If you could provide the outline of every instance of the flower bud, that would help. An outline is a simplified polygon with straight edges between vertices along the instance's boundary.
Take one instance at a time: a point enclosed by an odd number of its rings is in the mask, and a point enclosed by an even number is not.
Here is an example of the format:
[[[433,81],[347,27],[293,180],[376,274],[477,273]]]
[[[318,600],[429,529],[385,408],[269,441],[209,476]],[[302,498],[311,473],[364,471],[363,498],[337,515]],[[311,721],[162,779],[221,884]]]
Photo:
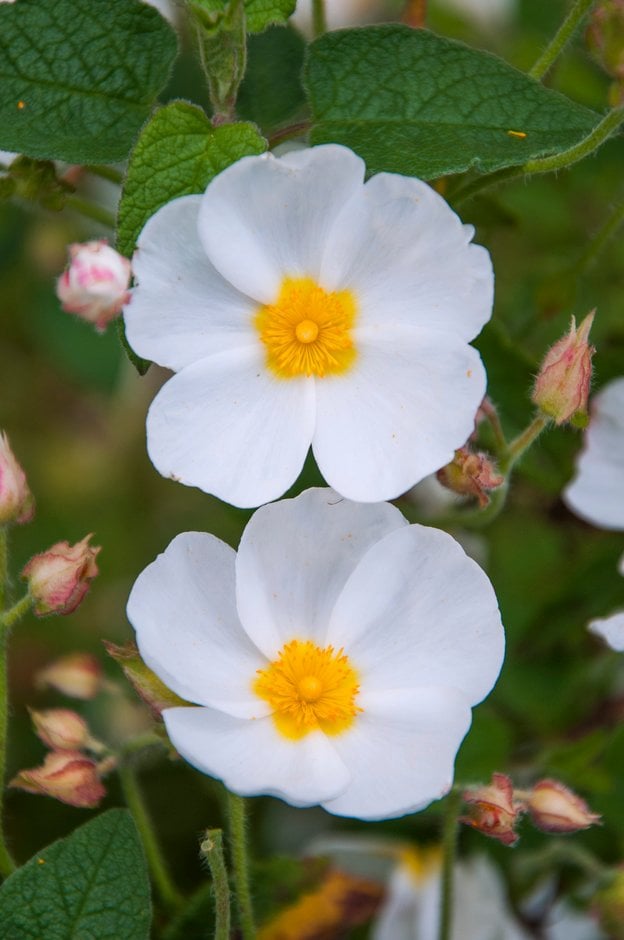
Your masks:
[[[42,711],[29,710],[37,734],[44,744],[51,749],[57,751],[76,751],[87,747],[91,740],[87,724],[80,715],[70,709],[51,709]]]
[[[103,679],[101,666],[96,658],[88,653],[72,653],[55,660],[37,674],[35,679],[37,686],[41,688],[49,686],[69,697],[87,700],[94,698],[102,688]]]
[[[586,36],[590,50],[606,72],[617,80],[624,81],[624,0],[604,0],[595,7],[592,13]]]
[[[578,329],[573,316],[569,332],[551,347],[543,360],[533,391],[532,400],[545,415],[554,419],[558,426],[570,420],[582,426],[587,420],[587,405],[592,371],[591,360],[596,348],[588,344],[588,338],[595,314],[594,310],[584,318]]]
[[[165,708],[184,706],[190,704],[174,693],[155,675],[143,661],[135,644],[131,643],[123,647],[106,641],[104,643],[107,652],[121,667],[126,677],[132,685],[139,696],[149,708],[154,718],[160,719],[162,712]]]
[[[491,784],[464,792],[463,800],[469,804],[467,816],[462,817],[460,821],[507,845],[514,845],[519,838],[515,830],[516,823],[525,806],[520,802],[514,801],[512,780],[506,775],[494,772]]]
[[[57,296],[64,310],[77,315],[94,325],[98,331],[103,331],[111,320],[120,314],[124,304],[128,302],[130,295],[128,290],[131,274],[130,262],[102,240],[69,246],[70,264],[57,282]]]
[[[69,805],[81,808],[92,808],[97,806],[106,793],[99,776],[98,765],[78,751],[52,751],[47,754],[41,767],[20,771],[8,785],[30,793],[47,795]]]
[[[30,521],[34,514],[34,500],[29,490],[24,472],[14,456],[5,432],[0,432],[0,526],[10,523],[24,524]]]
[[[481,507],[485,507],[489,501],[488,492],[500,486],[504,481],[504,477],[495,472],[494,463],[483,453],[473,453],[466,446],[455,451],[454,459],[448,464],[437,472],[437,478],[442,485],[458,494],[472,496],[477,499]]]
[[[88,541],[93,536],[89,535],[71,547],[67,541],[57,543],[46,551],[33,557],[22,570],[22,577],[28,580],[29,591],[35,602],[35,613],[40,616],[50,614],[69,614],[77,608],[89,589],[89,582],[99,573],[95,559],[101,548],[89,546]]]
[[[588,828],[601,820],[600,815],[593,813],[582,799],[559,781],[550,779],[544,779],[535,784],[527,798],[527,807],[534,825],[543,831],[554,833],[563,833],[574,832]]]

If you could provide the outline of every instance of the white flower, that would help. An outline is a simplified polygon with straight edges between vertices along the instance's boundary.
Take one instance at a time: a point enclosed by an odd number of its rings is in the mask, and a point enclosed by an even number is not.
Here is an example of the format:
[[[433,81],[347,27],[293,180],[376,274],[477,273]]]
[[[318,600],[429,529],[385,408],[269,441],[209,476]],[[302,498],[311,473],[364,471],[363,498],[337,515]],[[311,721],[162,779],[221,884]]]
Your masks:
[[[594,619],[588,623],[588,629],[607,643],[615,652],[624,652],[624,611],[618,611],[605,618],[598,618]],[[620,574],[624,575],[624,555],[619,561],[618,566],[618,570]]]
[[[471,706],[487,696],[501,668],[504,640],[495,594],[487,577],[450,536],[439,530],[408,524],[399,511],[389,504],[366,505],[345,501],[330,489],[312,489],[295,498],[260,508],[247,525],[237,553],[214,537],[199,533],[183,533],[139,576],[129,599],[128,612],[144,662],[177,694],[200,707],[167,708],[162,714],[171,740],[182,756],[202,771],[223,780],[228,788],[242,795],[271,794],[299,806],[321,804],[332,813],[366,819],[388,818],[416,811],[449,791],[456,752],[471,723]]]
[[[137,353],[177,372],[153,401],[147,423],[149,456],[161,474],[201,488],[236,506],[254,506],[278,498],[297,478],[311,444],[323,477],[343,496],[368,503],[395,497],[448,461],[473,430],[474,417],[485,390],[485,373],[478,353],[468,344],[491,315],[493,277],[488,251],[470,243],[474,228],[464,225],[435,191],[416,179],[383,173],[364,183],[364,161],[344,147],[329,145],[290,152],[278,159],[271,155],[244,158],[213,179],[204,194],[182,197],[161,208],[148,222],[140,236],[133,266],[139,284],[125,312],[128,339]]]
[[[624,530],[624,377],[611,381],[593,398],[589,426],[585,434],[584,448],[577,462],[576,476],[564,492],[564,499],[571,510],[585,520],[601,528],[617,530]]]

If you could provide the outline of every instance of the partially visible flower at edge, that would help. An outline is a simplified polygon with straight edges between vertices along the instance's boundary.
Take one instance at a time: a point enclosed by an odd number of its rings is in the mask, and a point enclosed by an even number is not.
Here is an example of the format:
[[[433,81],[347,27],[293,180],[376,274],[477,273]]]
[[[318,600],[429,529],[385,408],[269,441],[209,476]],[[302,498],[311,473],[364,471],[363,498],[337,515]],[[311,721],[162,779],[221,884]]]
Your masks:
[[[12,523],[23,524],[32,520],[35,511],[34,500],[27,483],[25,473],[15,457],[12,450],[6,433],[0,431],[0,526]]]
[[[488,251],[470,243],[474,233],[430,186],[411,177],[381,172],[364,183],[365,163],[347,148],[332,144],[293,151],[279,158],[269,154],[245,157],[214,178],[203,195],[182,196],[161,208],[145,225],[132,263],[137,285],[124,312],[128,341],[138,354],[176,371],[152,402],[147,421],[148,454],[160,473],[184,484],[196,486],[236,506],[252,507],[277,499],[296,480],[311,445],[322,476],[344,497],[367,503],[394,498],[448,462],[474,429],[474,417],[485,393],[485,373],[479,354],[469,344],[492,315],[493,275]]]
[[[213,537],[200,533],[183,533],[138,577],[127,605],[144,662],[178,695],[200,707],[165,708],[162,715],[171,741],[182,756],[203,772],[222,779],[229,789],[242,795],[271,794],[298,806],[320,804],[331,813],[365,819],[391,818],[420,810],[450,789],[456,751],[471,722],[471,707],[489,694],[502,663],[504,636],[494,593],[488,578],[449,535],[438,530],[409,524],[394,506],[350,503],[329,489],[311,489],[294,498],[260,508],[247,525],[237,553]]]

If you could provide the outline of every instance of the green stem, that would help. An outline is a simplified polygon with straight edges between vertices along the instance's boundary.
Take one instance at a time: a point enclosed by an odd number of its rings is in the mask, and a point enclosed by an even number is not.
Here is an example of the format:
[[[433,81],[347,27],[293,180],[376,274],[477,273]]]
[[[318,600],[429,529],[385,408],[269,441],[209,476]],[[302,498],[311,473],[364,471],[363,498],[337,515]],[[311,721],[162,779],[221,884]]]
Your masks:
[[[123,180],[123,176],[121,172],[109,166],[97,165],[84,167],[91,174],[117,184],[121,184]]]
[[[327,30],[327,26],[325,6],[324,0],[312,0],[312,18],[313,34],[314,38],[317,38],[324,34]]]
[[[206,830],[205,836],[201,843],[200,848],[202,856],[206,858],[210,869],[215,901],[215,921],[214,940],[228,940],[230,933],[230,892],[227,872],[224,860],[223,847],[223,834],[221,829]]]
[[[5,631],[0,631],[0,872],[1,876],[8,876],[16,867],[5,841],[3,816],[4,786],[6,767],[6,757],[8,733],[8,716],[9,706],[7,656],[7,635]],[[0,526],[0,612],[4,606],[8,576],[8,545],[7,530],[5,526]]]
[[[118,754],[125,757],[138,752],[152,746],[166,746],[165,741],[158,735],[150,731],[139,735],[123,742],[117,751]]]
[[[113,214],[107,210],[75,195],[67,196],[65,205],[69,209],[78,213],[111,229],[115,229],[115,218]]]
[[[0,633],[6,635],[13,626],[22,619],[31,608],[34,602],[30,594],[27,593],[15,604],[8,610],[0,614]]]
[[[287,140],[306,134],[311,128],[311,121],[305,120],[276,130],[269,138],[269,149],[272,149],[279,144]]]
[[[150,870],[153,878],[163,902],[169,909],[173,910],[179,907],[184,900],[177,890],[169,874],[168,869],[155,833],[152,821],[147,810],[134,770],[127,765],[122,764],[119,768],[119,776],[126,801],[140,834]]]
[[[572,37],[583,18],[592,6],[596,0],[576,0],[569,13],[548,45],[528,73],[530,77],[539,80],[545,75]]]
[[[228,791],[228,810],[230,833],[230,841],[232,860],[236,889],[236,896],[239,913],[240,926],[243,940],[254,940],[256,935],[249,875],[249,863],[246,833],[246,814],[245,799]]]
[[[522,433],[520,433],[509,445],[505,457],[501,461],[501,470],[506,473],[510,472],[513,467],[532,444],[547,426],[550,419],[545,416],[538,414]]]
[[[458,829],[458,818],[462,800],[460,788],[453,788],[447,796],[442,837],[443,863],[442,874],[442,887],[440,921],[439,940],[450,940],[452,932],[454,875],[456,860]]]
[[[566,168],[581,160],[593,152],[613,134],[624,121],[624,106],[610,110],[589,135],[578,144],[556,155],[532,160],[523,165],[522,172],[530,175],[549,172]]]
[[[603,226],[593,238],[574,266],[574,275],[578,277],[587,270],[596,259],[612,237],[624,222],[624,199],[621,204],[617,205],[614,211]]]

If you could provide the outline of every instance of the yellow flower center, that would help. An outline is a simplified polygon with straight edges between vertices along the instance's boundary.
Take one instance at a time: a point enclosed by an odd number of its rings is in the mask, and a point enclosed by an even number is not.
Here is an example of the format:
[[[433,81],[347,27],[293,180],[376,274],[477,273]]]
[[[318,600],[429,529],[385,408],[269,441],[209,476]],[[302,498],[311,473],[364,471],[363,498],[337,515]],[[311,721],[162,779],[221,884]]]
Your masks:
[[[342,650],[335,652],[332,646],[321,648],[310,641],[292,640],[283,647],[277,658],[264,669],[258,670],[253,685],[253,691],[271,706],[273,720],[278,731],[285,737],[297,740],[318,728],[329,735],[338,735],[347,729],[360,709],[355,703],[359,688],[357,673]]]
[[[342,374],[351,367],[357,355],[351,334],[356,316],[356,301],[351,291],[327,292],[316,284],[311,278],[286,278],[283,282],[276,303],[260,307],[253,321],[266,348],[268,368],[280,378],[291,378],[302,375],[322,377],[329,374]]]

